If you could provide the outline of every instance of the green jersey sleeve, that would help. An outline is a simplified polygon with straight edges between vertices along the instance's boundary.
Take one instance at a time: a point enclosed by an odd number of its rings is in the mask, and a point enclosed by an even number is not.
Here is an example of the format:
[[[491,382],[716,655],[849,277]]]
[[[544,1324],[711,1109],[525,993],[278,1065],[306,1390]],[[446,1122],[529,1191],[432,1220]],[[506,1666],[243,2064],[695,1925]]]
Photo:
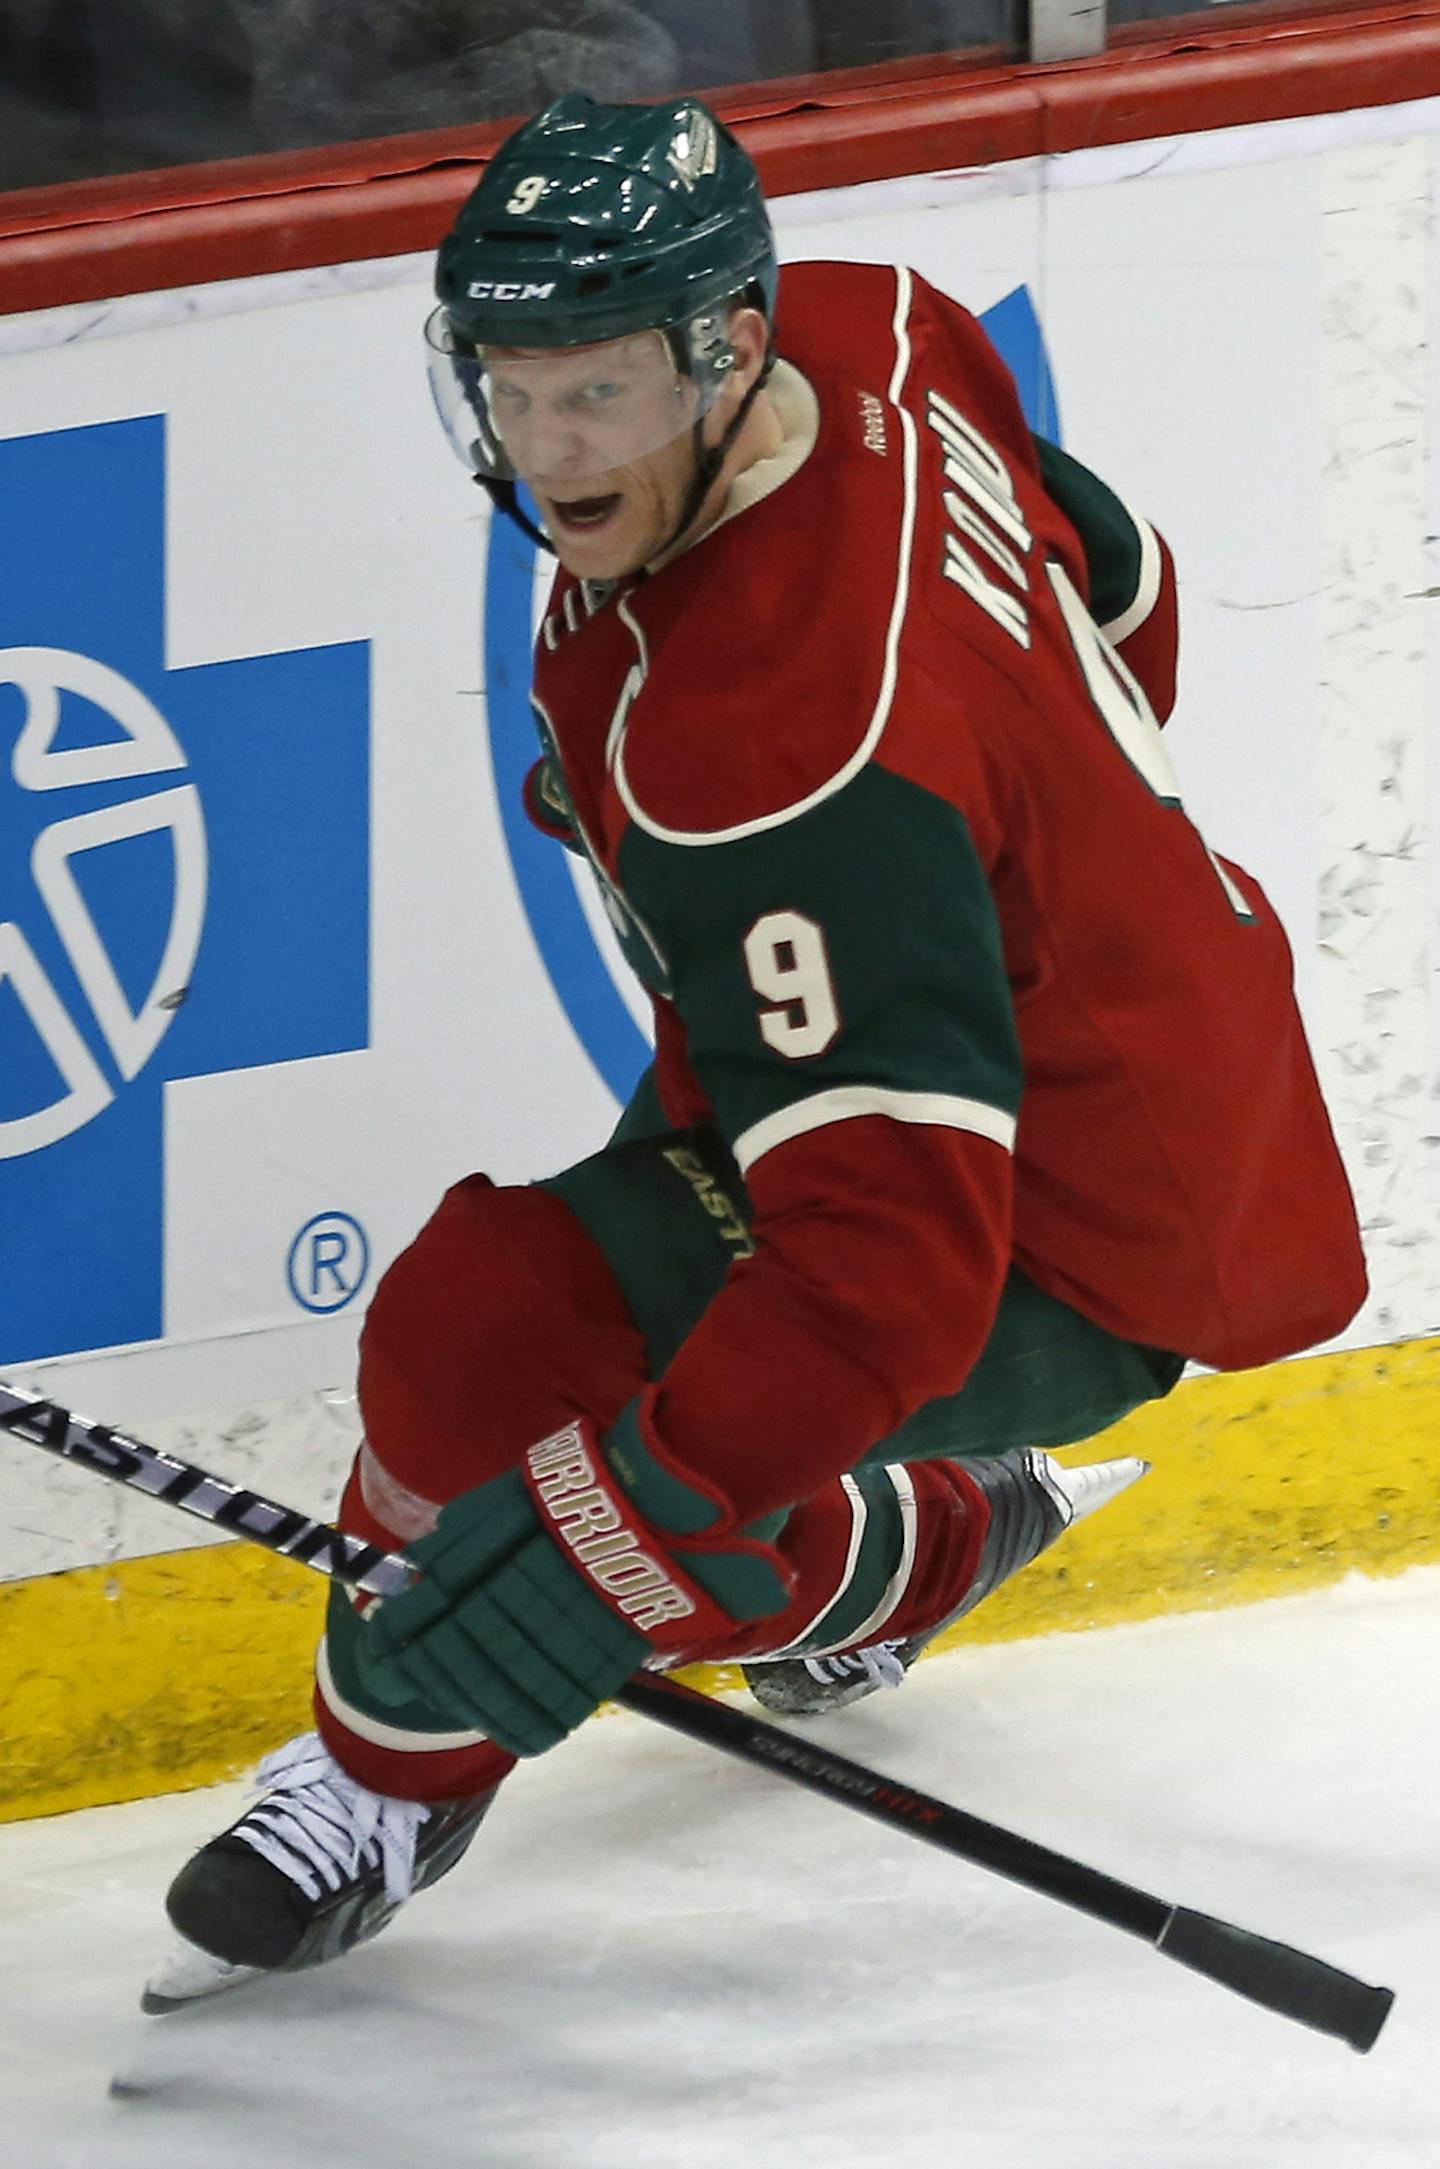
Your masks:
[[[1022,1064],[990,886],[961,809],[900,775],[872,763],[806,811],[715,841],[665,841],[637,825],[628,830],[619,857],[622,886],[662,955],[694,1075],[743,1171],[778,1144],[831,1123],[866,1114],[969,1131],[1011,1147],[1020,1098]]]

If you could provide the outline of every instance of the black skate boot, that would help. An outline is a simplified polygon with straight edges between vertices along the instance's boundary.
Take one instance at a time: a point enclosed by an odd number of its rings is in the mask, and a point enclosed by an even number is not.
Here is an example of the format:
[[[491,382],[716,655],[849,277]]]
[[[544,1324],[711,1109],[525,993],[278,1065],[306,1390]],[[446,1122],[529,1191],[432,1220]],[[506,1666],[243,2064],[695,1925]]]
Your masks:
[[[882,1688],[898,1688],[918,1656],[938,1634],[974,1608],[1004,1581],[1053,1543],[1070,1525],[1096,1511],[1149,1471],[1149,1463],[1129,1457],[1072,1469],[1042,1450],[1029,1448],[965,1462],[966,1471],[984,1491],[991,1507],[991,1520],[976,1575],[960,1607],[923,1634],[815,1656],[753,1659],[742,1667],[749,1690],[768,1711],[789,1716],[819,1715],[840,1709]]]
[[[181,1870],[166,1895],[166,1910],[180,1942],[154,1973],[142,1993],[141,2009],[156,2015],[270,1971],[293,1971],[325,1963],[380,1933],[409,1896],[439,1880],[463,1855],[495,1794],[434,1807],[373,1793],[343,1771],[314,1732],[298,1736],[261,1763],[255,1779],[261,1797],[228,1830],[201,1848]]]

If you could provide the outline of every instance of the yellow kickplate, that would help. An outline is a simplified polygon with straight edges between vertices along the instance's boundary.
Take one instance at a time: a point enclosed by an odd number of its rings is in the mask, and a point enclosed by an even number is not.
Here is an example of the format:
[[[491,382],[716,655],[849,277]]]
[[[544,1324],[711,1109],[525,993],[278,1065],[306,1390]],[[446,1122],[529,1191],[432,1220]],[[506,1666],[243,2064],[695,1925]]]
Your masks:
[[[7,1685],[0,1778],[0,1821],[182,1790],[230,1777],[307,1723],[310,1662],[323,1619],[325,1586],[313,1573],[248,1545],[227,1543],[0,1585],[0,1664]]]
[[[1194,1377],[1101,1436],[1064,1450],[1061,1459],[1077,1464],[1131,1454],[1152,1462],[1151,1474],[1071,1532],[932,1645],[933,1651],[1262,1600],[1335,1581],[1352,1570],[1383,1577],[1440,1557],[1440,1338],[1306,1359],[1248,1372]],[[739,1667],[723,1666],[687,1673],[697,1685],[741,1686]]]
[[[1440,1557],[1440,1339],[1185,1381],[1173,1395],[1064,1455],[1076,1463],[1134,1453],[1155,1464],[1149,1477],[1072,1532],[934,1646],[1001,1640],[1250,1601],[1320,1585],[1353,1570],[1380,1576]],[[184,1789],[229,1777],[308,1722],[310,1662],[323,1611],[325,1585],[312,1572],[245,1545],[227,1543],[0,1585],[0,1666],[7,1685],[0,1777],[0,1821]],[[738,1667],[708,1667],[685,1675],[707,1687],[740,1685]]]

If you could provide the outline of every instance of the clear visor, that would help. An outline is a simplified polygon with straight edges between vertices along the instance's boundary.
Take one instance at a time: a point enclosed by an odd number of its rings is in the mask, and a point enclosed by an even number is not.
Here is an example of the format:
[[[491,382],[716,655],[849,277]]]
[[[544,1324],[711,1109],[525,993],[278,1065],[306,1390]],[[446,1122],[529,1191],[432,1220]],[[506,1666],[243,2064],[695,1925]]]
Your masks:
[[[666,336],[652,329],[594,345],[538,351],[497,348],[463,351],[453,336],[444,309],[434,311],[425,326],[431,391],[447,434],[461,461],[483,477],[542,486],[578,481],[623,468],[688,432],[713,404],[732,360],[727,344],[693,376],[678,371]]]

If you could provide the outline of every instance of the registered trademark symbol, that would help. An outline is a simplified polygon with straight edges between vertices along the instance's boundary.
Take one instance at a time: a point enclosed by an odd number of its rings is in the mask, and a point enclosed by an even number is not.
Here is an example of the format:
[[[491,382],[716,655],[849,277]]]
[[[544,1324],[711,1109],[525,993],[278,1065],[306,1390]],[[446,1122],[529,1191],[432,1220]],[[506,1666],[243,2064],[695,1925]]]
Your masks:
[[[350,1215],[334,1210],[314,1216],[298,1232],[291,1243],[287,1260],[287,1280],[293,1298],[311,1314],[331,1314],[344,1308],[353,1300],[367,1279],[370,1257],[369,1241],[361,1224]]]

